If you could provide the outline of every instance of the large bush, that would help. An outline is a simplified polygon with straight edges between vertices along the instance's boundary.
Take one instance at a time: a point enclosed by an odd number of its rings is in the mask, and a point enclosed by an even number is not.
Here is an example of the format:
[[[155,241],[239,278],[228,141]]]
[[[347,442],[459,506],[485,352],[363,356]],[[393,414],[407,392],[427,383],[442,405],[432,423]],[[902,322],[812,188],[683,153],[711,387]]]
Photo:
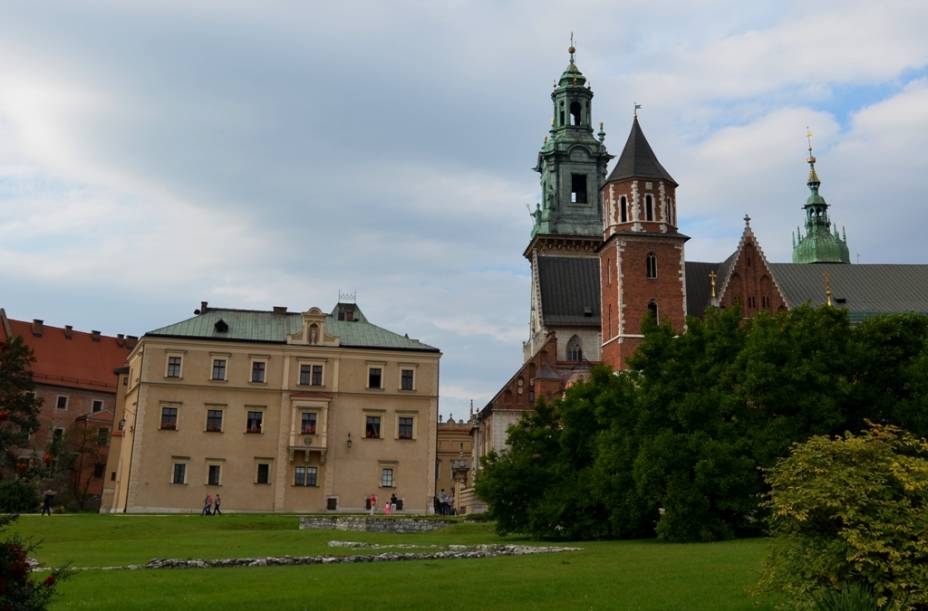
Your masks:
[[[766,475],[771,488],[769,499],[771,533],[776,537],[761,580],[762,589],[786,592],[794,602],[811,604],[830,595],[830,591],[870,590],[875,596],[878,607],[890,602],[897,608],[928,608],[928,442],[892,426],[873,425],[861,435],[848,434],[835,438],[817,436],[797,446]]]

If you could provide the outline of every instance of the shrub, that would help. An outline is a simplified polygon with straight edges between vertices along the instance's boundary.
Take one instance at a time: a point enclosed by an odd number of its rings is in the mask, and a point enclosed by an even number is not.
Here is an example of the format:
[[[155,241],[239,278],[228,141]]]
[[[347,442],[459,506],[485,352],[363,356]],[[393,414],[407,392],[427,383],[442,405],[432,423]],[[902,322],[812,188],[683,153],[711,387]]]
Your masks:
[[[31,578],[28,554],[36,547],[27,543],[15,535],[0,543],[0,609],[14,609],[18,611],[43,611],[54,594],[57,582],[67,574],[65,569],[55,569],[36,580]],[[16,519],[15,515],[0,516],[0,529]]]
[[[16,478],[9,478],[11,479],[0,480],[0,512],[7,513],[16,513],[35,512],[39,504],[39,500],[33,485],[26,481]]]
[[[928,443],[898,428],[871,424],[863,434],[833,438],[818,436],[798,445],[766,475],[771,488],[767,505],[771,509],[770,526],[775,539],[763,571],[759,589],[784,592],[809,607],[834,595],[827,592],[844,590],[849,598],[855,588],[873,591],[876,608],[922,608],[928,605]]]

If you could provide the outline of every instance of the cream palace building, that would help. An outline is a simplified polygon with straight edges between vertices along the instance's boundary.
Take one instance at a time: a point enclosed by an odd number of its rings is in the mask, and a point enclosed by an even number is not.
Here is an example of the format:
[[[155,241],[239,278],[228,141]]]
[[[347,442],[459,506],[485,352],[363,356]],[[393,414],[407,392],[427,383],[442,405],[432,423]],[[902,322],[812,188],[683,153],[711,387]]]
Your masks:
[[[369,323],[355,303],[339,303],[329,315],[314,307],[300,314],[279,307],[269,311],[214,308],[203,302],[193,318],[146,333],[128,357],[128,367],[116,371],[119,377],[116,422],[101,512],[199,512],[206,495],[221,495],[223,511],[282,512],[363,511],[371,494],[377,496],[379,507],[395,493],[405,512],[431,512],[435,493],[436,439],[440,350]]]

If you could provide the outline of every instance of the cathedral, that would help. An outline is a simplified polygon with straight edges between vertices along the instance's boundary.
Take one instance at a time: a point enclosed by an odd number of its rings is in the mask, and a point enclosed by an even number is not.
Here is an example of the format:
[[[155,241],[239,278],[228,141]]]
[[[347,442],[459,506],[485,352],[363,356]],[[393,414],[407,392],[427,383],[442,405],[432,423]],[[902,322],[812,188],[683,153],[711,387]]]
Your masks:
[[[541,197],[532,215],[534,222],[524,255],[531,265],[531,299],[529,339],[523,343],[523,364],[473,420],[475,466],[486,452],[505,448],[507,430],[540,397],[557,396],[574,382],[584,378],[592,365],[602,363],[621,370],[643,340],[642,324],[648,316],[683,333],[687,316],[702,316],[708,307],[739,306],[747,318],[759,312],[785,310],[805,304],[846,308],[853,324],[875,315],[904,312],[928,313],[928,265],[851,264],[846,234],[833,226],[809,143],[808,197],[804,205],[804,227],[794,234],[792,263],[768,262],[746,216],[742,235],[733,253],[722,262],[687,261],[684,248],[689,237],[678,230],[677,182],[659,161],[635,115],[626,143],[610,172],[609,165],[614,156],[606,150],[602,122],[594,134],[591,88],[576,64],[572,45],[569,63],[552,90],[552,126],[537,157],[535,169],[540,175]]]

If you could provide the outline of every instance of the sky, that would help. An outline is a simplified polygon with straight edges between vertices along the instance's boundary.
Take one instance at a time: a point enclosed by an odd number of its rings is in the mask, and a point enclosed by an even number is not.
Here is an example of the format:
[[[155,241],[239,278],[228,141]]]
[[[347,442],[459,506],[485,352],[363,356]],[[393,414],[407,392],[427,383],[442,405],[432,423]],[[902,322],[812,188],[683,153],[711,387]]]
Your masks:
[[[853,262],[928,263],[923,232],[928,223],[928,2],[805,2],[445,1],[344,2],[112,1],[0,3],[0,304],[12,318],[136,335],[189,317],[202,299],[217,307],[332,310],[340,291],[353,291],[368,320],[442,349],[440,413],[466,418],[470,401],[481,408],[521,364],[521,342],[528,337],[530,268],[523,256],[540,187],[533,166],[552,117],[551,84],[567,66],[570,34],[576,35],[576,62],[593,87],[593,122],[604,122],[609,151],[618,156],[630,129],[634,102],[641,104],[640,123],[657,155],[678,183],[679,230],[693,238],[686,245],[687,260],[720,261],[736,248],[746,212],[769,261],[787,261],[806,195],[806,127],[813,131],[817,168],[834,222],[846,229]]]

